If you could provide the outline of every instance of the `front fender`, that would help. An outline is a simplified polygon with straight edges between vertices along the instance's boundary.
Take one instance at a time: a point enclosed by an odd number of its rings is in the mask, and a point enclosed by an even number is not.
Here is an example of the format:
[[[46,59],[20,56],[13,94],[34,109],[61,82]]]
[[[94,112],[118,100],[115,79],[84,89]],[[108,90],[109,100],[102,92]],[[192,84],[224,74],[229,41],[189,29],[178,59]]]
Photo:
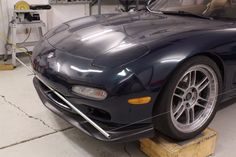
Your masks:
[[[130,65],[133,70],[138,77],[141,74],[147,69],[152,68],[152,76],[149,81],[146,85],[147,88],[158,91],[164,86],[167,81],[170,81],[171,74],[183,63],[187,60],[194,56],[203,55],[207,56],[216,62],[224,76],[225,65],[222,56],[223,52],[217,51],[217,48],[230,43],[234,42],[235,38],[232,38],[236,35],[233,32],[226,29],[221,30],[210,30],[202,31],[188,32],[169,37],[161,41],[157,41],[153,40],[153,41],[147,44],[150,50],[149,54],[138,61],[131,65]],[[140,79],[143,77],[139,77]]]

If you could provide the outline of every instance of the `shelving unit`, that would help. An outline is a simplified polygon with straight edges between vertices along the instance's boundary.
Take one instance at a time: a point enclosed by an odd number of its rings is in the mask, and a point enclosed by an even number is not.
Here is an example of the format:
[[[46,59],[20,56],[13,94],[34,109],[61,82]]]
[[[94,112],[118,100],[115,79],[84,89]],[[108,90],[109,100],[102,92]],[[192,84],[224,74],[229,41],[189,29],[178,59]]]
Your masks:
[[[90,4],[89,2],[90,10],[90,15],[92,14],[91,10],[92,12],[92,8],[96,3],[98,7],[98,14],[100,15],[102,11],[102,1],[105,1],[103,0],[93,0]],[[136,10],[139,10],[139,6],[141,3],[142,1],[142,3],[148,1],[146,0],[135,0]],[[126,12],[128,9],[129,8],[125,8]],[[126,0],[122,0],[124,1]]]
[[[7,60],[8,54],[12,53],[12,64],[15,68],[16,66],[16,57],[17,49],[24,47],[34,46],[38,41],[29,42],[17,43],[16,41],[17,29],[22,26],[26,28],[37,28],[37,29],[39,33],[39,40],[41,39],[43,35],[43,31],[42,30],[46,25],[43,21],[27,22],[21,22],[17,21],[18,15],[17,15],[18,13],[31,12],[36,12],[31,10],[19,11],[15,10],[14,13],[13,19],[12,20],[9,24],[8,32],[6,41],[7,41],[6,45],[6,49],[5,53],[4,60]]]
[[[96,13],[100,15],[102,12],[102,2],[106,0],[49,0],[49,4],[54,5],[61,5],[78,4],[89,4],[90,14],[91,16],[92,14],[92,7],[93,7],[97,4],[98,9],[98,13]],[[148,1],[146,0],[134,0],[136,7],[137,10],[139,10],[139,5],[144,2],[145,3]],[[131,2],[124,0],[120,0],[123,1],[123,4],[127,3],[126,4],[130,3]],[[126,12],[128,9],[129,8],[125,8]],[[119,0],[115,0],[117,1]]]

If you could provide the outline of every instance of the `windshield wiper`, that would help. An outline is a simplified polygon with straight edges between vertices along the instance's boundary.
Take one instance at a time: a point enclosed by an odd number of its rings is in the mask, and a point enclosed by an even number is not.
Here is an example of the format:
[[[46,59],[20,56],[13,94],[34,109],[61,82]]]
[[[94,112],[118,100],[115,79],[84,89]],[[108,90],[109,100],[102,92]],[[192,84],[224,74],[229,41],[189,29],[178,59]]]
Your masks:
[[[212,20],[214,19],[211,17],[204,16],[196,14],[189,12],[183,11],[179,10],[181,11],[162,11],[163,14],[180,15],[185,16],[190,16],[200,18]]]

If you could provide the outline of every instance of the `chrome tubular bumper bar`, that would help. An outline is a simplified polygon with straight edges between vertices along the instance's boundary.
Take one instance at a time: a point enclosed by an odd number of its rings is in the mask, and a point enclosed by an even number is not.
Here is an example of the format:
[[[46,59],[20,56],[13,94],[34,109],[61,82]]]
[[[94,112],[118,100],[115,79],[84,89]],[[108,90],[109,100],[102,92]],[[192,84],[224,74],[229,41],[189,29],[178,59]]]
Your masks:
[[[82,117],[95,128],[102,134],[103,134],[105,137],[110,138],[110,134],[108,133],[98,125],[92,120],[82,112],[78,109],[63,96],[48,85],[41,79],[36,75],[34,76],[38,79],[46,86],[64,102],[72,109],[78,114]]]

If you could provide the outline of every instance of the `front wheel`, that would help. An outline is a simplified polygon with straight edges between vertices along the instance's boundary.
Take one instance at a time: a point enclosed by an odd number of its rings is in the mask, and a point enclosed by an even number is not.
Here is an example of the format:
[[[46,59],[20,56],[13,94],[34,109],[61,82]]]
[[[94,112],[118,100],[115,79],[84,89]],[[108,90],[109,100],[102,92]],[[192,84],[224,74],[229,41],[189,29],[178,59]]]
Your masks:
[[[185,62],[176,70],[160,95],[159,99],[160,99],[154,109],[154,116],[165,113],[164,115],[155,117],[153,122],[156,129],[162,133],[176,140],[185,140],[193,137],[197,135],[205,129],[209,124],[212,120],[215,115],[219,92],[221,89],[222,80],[221,82],[221,74],[216,64],[210,59],[206,57],[202,56],[191,58],[191,59]]]

